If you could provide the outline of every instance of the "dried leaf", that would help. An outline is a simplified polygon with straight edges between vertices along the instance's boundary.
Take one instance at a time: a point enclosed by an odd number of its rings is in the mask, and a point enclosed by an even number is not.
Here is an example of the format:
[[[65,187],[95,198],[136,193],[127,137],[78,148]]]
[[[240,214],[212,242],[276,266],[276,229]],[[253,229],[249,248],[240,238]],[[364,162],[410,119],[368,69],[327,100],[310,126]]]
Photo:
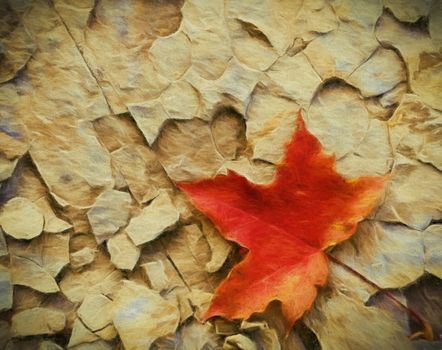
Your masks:
[[[146,207],[143,210],[139,215],[132,218],[125,230],[128,235],[136,245],[140,245],[155,239],[164,232],[172,228],[177,222],[179,218],[179,213],[173,204],[167,192],[161,191],[159,195]]]
[[[422,98],[423,102],[436,109],[441,109],[441,102],[436,96],[440,95],[441,87],[442,72],[440,62],[440,54],[437,46],[431,39],[427,31],[421,29],[417,26],[411,26],[404,23],[400,22],[386,11],[380,19],[376,29],[376,36],[383,46],[393,46],[400,52],[406,64],[408,72],[409,82],[411,90]]]
[[[44,334],[53,334],[64,329],[66,320],[64,313],[53,309],[38,307],[26,310],[17,313],[12,316],[11,322],[11,329],[12,335],[16,337],[19,336],[21,337],[26,336]]]
[[[351,350],[356,349],[367,350],[387,348],[394,350],[412,350],[411,344],[397,324],[387,313],[376,308],[364,306],[362,302],[338,292],[329,296],[323,296],[317,301],[313,310],[305,319],[306,323],[316,334],[321,344],[321,348],[325,350],[333,350],[338,348],[344,350]],[[342,327],[342,319],[346,324],[345,331]]]
[[[99,337],[92,332],[87,328],[85,326],[80,319],[76,319],[72,330],[68,345],[68,349],[76,346],[77,345],[85,343],[91,343],[99,339]]]
[[[279,58],[276,63],[271,66],[267,73],[268,75],[282,91],[282,95],[295,101],[303,108],[308,109],[312,99],[322,81],[321,79],[315,71],[304,53],[301,52],[291,57],[287,55],[285,55]]]
[[[287,148],[287,154],[283,163],[279,165],[275,181],[269,185],[257,185],[234,173],[192,183],[180,183],[179,187],[191,197],[196,206],[206,214],[220,229],[226,238],[237,242],[250,251],[243,261],[234,268],[218,288],[206,317],[218,315],[230,318],[248,318],[252,313],[263,311],[272,300],[281,300],[283,313],[289,327],[310,307],[316,296],[316,286],[325,284],[328,270],[324,249],[346,239],[354,233],[357,223],[372,210],[376,204],[385,179],[381,178],[365,177],[347,180],[334,171],[334,158],[322,153],[322,147],[318,140],[306,130],[303,120],[300,116],[297,123],[298,128]],[[318,208],[323,208],[320,222],[316,215]]]
[[[91,209],[88,210],[87,215],[93,232],[99,244],[110,237],[122,227],[126,225],[129,219],[129,215],[130,205],[132,200],[129,193],[113,190],[109,190],[102,193],[96,200]]]
[[[366,135],[370,124],[369,115],[367,110],[357,91],[349,86],[329,86],[325,85],[317,94],[313,100],[308,115],[307,124],[310,129],[318,138],[324,146],[325,150],[330,152],[334,152],[338,159],[353,151],[362,142]]]
[[[73,269],[77,269],[89,264],[90,264],[94,261],[97,250],[89,247],[85,247],[83,248],[70,254],[70,265]]]
[[[421,98],[412,94],[406,94],[402,98],[398,107],[392,117],[388,122],[390,129],[390,137],[392,146],[396,152],[411,159],[417,160],[434,165],[437,169],[442,170],[442,158],[440,150],[442,146],[442,141],[440,136],[442,135],[442,113],[429,107],[423,103]]]
[[[112,302],[110,299],[101,294],[92,294],[85,297],[81,305],[77,311],[78,315],[84,324],[90,330],[95,332],[104,328],[109,325],[112,321],[112,307],[111,309]]]
[[[0,223],[5,233],[17,239],[31,239],[40,235],[43,229],[44,220],[43,216],[36,206],[32,202],[25,198],[19,197],[15,197],[7,202],[2,209],[0,216]]]
[[[426,237],[419,231],[410,229],[403,225],[391,224],[374,221],[364,221],[359,226],[356,234],[349,240],[338,246],[332,253],[335,257],[384,289],[400,288],[418,279],[424,273],[424,250],[423,237]]]
[[[59,291],[59,288],[54,278],[42,267],[35,262],[30,259],[12,255],[11,258],[11,264],[10,268],[12,280],[13,285],[24,285],[44,293],[53,293]]]
[[[221,155],[217,152],[212,140],[210,129],[207,123],[199,119],[195,119],[188,121],[175,121],[171,123],[165,128],[156,142],[154,149],[158,156],[158,158],[170,178],[176,181],[183,181],[196,179],[198,177],[212,175],[216,172],[223,162]]]
[[[67,270],[60,282],[60,288],[64,295],[72,302],[82,302],[87,295],[94,294],[102,294],[106,296],[110,296],[117,290],[122,279],[122,272],[114,268],[114,267],[108,258],[101,252],[99,252],[94,262],[80,271]]]
[[[194,320],[191,322],[184,325],[179,331],[175,339],[174,338],[171,346],[181,350],[190,350],[201,349],[214,350],[220,348],[220,339],[213,333],[212,328],[209,324],[202,324]],[[158,346],[158,350],[162,349],[167,350],[167,347],[162,348]]]
[[[121,173],[128,185],[130,191],[138,203],[145,203],[153,199],[158,196],[160,189],[171,187],[170,181],[165,174],[164,170],[156,158],[155,154],[147,147],[139,145],[127,145],[111,153],[112,161]]]
[[[246,336],[242,334],[237,334],[235,335],[229,336],[225,338],[225,342],[223,348],[223,349],[228,350],[237,350],[235,349],[244,350],[258,350],[257,346],[251,339]]]
[[[425,229],[432,220],[438,220],[442,218],[442,205],[440,198],[442,191],[442,176],[436,169],[429,165],[411,161],[406,159],[399,161],[393,170],[395,176],[387,183],[385,198],[380,208],[376,211],[375,218],[382,221],[393,222],[401,222],[412,228],[420,230]],[[416,184],[419,184],[418,191],[416,189]]]
[[[135,266],[139,258],[140,254],[140,248],[136,246],[126,233],[123,232],[115,235],[108,240],[107,244],[107,248],[111,258],[111,261],[115,266],[120,269],[132,270]]]
[[[98,140],[90,122],[79,122],[73,117],[63,117],[56,123],[49,124],[39,121],[34,123],[32,135],[33,141],[30,150],[31,156],[36,165],[38,170],[56,201],[62,206],[84,207],[91,206],[100,193],[112,188],[114,184],[110,163],[110,156]]]
[[[165,300],[156,292],[142,285],[129,281],[123,281],[123,285],[119,290],[113,302],[113,309],[114,311],[113,322],[123,343],[125,348],[133,350],[144,350],[150,347],[153,342],[160,337],[175,332],[179,321],[179,314],[177,306],[172,303]]]
[[[320,76],[323,79],[335,77],[345,79],[371,55],[378,46],[378,43],[372,32],[373,28],[369,27],[375,24],[373,23],[366,28],[353,25],[349,22],[341,22],[337,29],[319,37],[307,46],[304,52],[315,70]],[[382,7],[378,7],[375,11],[380,11]],[[366,2],[360,2],[362,5]],[[351,6],[350,2],[346,2]],[[366,11],[365,7],[362,11]]]
[[[265,86],[258,85],[254,92],[250,102],[250,105],[247,111],[247,137],[253,148],[253,158],[262,160],[273,163],[277,163],[281,161],[284,155],[284,144],[289,141],[293,131],[296,111],[300,108],[295,102],[289,99],[280,97],[270,92]]]
[[[384,93],[390,90],[401,82],[406,81],[406,69],[401,59],[395,51],[379,48],[370,58],[351,73],[347,80],[351,84],[359,89],[364,97],[376,96]]]

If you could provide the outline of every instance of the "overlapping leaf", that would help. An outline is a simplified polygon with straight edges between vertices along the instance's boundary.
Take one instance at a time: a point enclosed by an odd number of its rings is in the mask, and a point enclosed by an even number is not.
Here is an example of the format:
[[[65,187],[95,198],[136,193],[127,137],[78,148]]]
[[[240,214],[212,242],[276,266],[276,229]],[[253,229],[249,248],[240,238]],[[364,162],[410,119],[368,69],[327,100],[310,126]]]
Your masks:
[[[278,167],[274,181],[267,185],[254,184],[231,170],[227,174],[191,183],[178,183],[179,188],[186,192],[198,209],[204,213],[217,225],[224,237],[248,249],[248,253],[242,261],[234,267],[227,278],[218,287],[206,317],[221,316],[232,319],[247,318],[253,313],[263,311],[272,300],[279,300],[289,328],[312,305],[317,293],[317,286],[325,285],[328,271],[328,260],[323,250],[350,237],[355,231],[358,222],[368,215],[376,205],[386,179],[381,177],[361,177],[347,180],[335,171],[335,157],[324,153],[320,143],[307,129],[299,113],[296,131],[286,149],[285,159]]]

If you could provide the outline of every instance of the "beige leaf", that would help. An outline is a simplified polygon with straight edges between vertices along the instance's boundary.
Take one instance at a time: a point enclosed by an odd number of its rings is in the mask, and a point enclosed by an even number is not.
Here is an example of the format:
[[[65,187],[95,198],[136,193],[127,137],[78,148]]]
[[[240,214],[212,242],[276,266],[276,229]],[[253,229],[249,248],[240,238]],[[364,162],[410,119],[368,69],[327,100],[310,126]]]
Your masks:
[[[96,200],[91,209],[88,210],[87,215],[93,231],[98,243],[100,243],[110,237],[122,227],[126,225],[129,219],[129,213],[131,201],[131,197],[129,193],[113,190],[109,190],[102,193]]]
[[[68,348],[71,348],[76,346],[77,345],[85,343],[91,343],[99,339],[99,337],[92,332],[87,328],[85,326],[80,319],[76,319],[69,339]]]
[[[438,220],[442,218],[442,204],[440,200],[442,193],[442,175],[430,165],[404,160],[403,164],[399,163],[394,169],[392,178],[387,185],[385,198],[383,203],[374,215],[376,219],[389,222],[400,222],[405,224],[412,228],[420,230],[425,229],[432,220]]]
[[[71,228],[73,226],[63,219],[58,218],[51,207],[49,200],[44,196],[33,203],[37,206],[44,217],[44,229],[43,227],[44,232],[53,233],[58,233],[63,232]]]
[[[180,350],[208,349],[215,349],[219,346],[220,342],[219,338],[213,333],[213,329],[208,323],[202,324],[194,320],[192,322],[183,326],[180,330],[180,336],[181,340],[180,345]]]
[[[28,129],[33,129],[33,125],[40,119],[56,120],[60,117],[68,115],[74,115],[79,119],[93,119],[109,113],[105,100],[100,90],[85,64],[76,46],[65,27],[52,7],[46,1],[37,0],[31,7],[29,3],[12,1],[12,7],[19,9],[21,18],[20,23],[24,25],[35,42],[37,49],[27,63],[25,69],[16,80],[2,84],[1,88],[2,102],[6,108],[2,108],[2,114],[13,115],[16,120],[25,124]],[[81,105],[76,103],[82,101]]]
[[[118,336],[118,334],[113,324],[109,324],[102,329],[95,332],[98,336],[104,340],[110,341],[114,339]]]
[[[400,57],[392,50],[388,50],[380,47],[371,57],[354,71],[350,75],[347,79],[348,82],[359,89],[364,97],[369,97],[382,94],[390,90],[401,82],[406,81],[406,69]]]
[[[408,228],[403,225],[385,223],[374,221],[364,221],[358,227],[357,233],[349,240],[344,242],[337,246],[333,253],[335,257],[384,289],[391,289],[404,287],[418,279],[424,272],[424,248],[422,232]]]
[[[422,102],[422,99],[415,95],[409,94],[405,94],[402,99],[392,118],[388,122],[390,127],[391,143],[395,151],[407,157],[431,164],[442,171],[442,158],[440,150],[442,149],[442,140],[440,136],[442,133],[442,113],[429,107]]]
[[[233,18],[244,23],[247,29],[257,37],[266,42],[266,46],[274,49],[276,54],[279,56],[283,55],[293,42],[295,34],[293,26],[293,18],[297,15],[302,3],[301,1],[289,1],[281,2],[252,0],[245,2],[227,1],[226,6],[227,18]],[[239,49],[240,45],[244,46],[250,44],[250,40],[243,42],[234,42],[236,49],[235,51],[240,53],[240,57],[244,57],[245,49]],[[253,55],[258,56],[264,53],[264,58],[266,51],[262,49],[254,51]],[[253,59],[250,58],[244,62],[252,65]]]
[[[57,344],[51,341],[47,340],[43,340],[39,345],[38,350],[63,350],[63,348]]]
[[[81,249],[70,254],[70,265],[73,269],[77,269],[89,264],[93,262],[95,258],[96,251],[97,250],[89,247],[85,247]]]
[[[159,194],[159,189],[166,188],[172,187],[170,181],[167,177],[161,165],[158,161],[154,153],[147,147],[139,145],[126,145],[111,153],[112,161],[121,173],[128,185],[130,191],[138,203],[145,203],[153,199]]]
[[[213,81],[204,79],[198,74],[197,69],[193,66],[186,72],[185,79],[197,89],[202,100],[201,105],[204,106],[199,117],[205,120],[209,120],[221,110],[225,107],[232,108],[241,114],[245,114],[247,109],[248,102],[248,98],[257,84],[263,76],[262,72],[251,69],[240,63],[234,56],[228,63],[220,77]]]
[[[189,121],[175,121],[171,123],[165,128],[156,142],[154,149],[160,161],[170,178],[174,181],[190,181],[195,179],[209,176],[214,174],[222,164],[223,159],[215,149],[209,127],[206,122],[198,119],[194,119]]]
[[[118,292],[113,302],[113,322],[123,343],[125,348],[129,350],[145,350],[159,337],[175,332],[179,321],[179,313],[176,305],[163,299],[158,293],[142,285],[129,281],[123,281],[123,285]]]
[[[259,184],[266,184],[271,183],[274,177],[276,170],[276,166],[267,162],[258,160],[251,160],[245,157],[242,157],[238,159],[233,161],[227,161],[220,169],[218,173],[221,174],[226,174],[228,169],[232,170],[245,177],[250,181]]]
[[[307,118],[307,124],[309,129],[322,143],[326,151],[333,152],[338,159],[352,151],[359,145],[366,136],[370,121],[368,112],[357,91],[349,86],[336,86],[330,85],[322,88],[315,97],[309,110]]]
[[[108,325],[112,322],[112,308],[111,310],[112,301],[108,298],[101,294],[92,294],[86,296],[83,301],[81,305],[77,311],[77,313],[81,320],[88,329],[92,331],[96,331],[102,329]]]
[[[376,23],[378,18],[382,15],[383,7],[382,0],[373,0],[369,1],[361,0],[338,0],[331,3],[336,14],[341,22],[349,22],[357,28],[360,27],[368,30],[372,30]]]
[[[139,258],[140,254],[140,248],[136,246],[126,233],[122,232],[117,234],[110,238],[107,242],[107,248],[111,258],[111,262],[118,268],[121,269],[132,270],[135,266]]]
[[[438,2],[433,2],[430,13],[429,14],[429,22],[428,26],[430,35],[435,46],[441,48],[442,46],[442,25],[441,27],[442,21],[442,5]]]
[[[13,285],[24,285],[44,293],[53,293],[59,291],[59,287],[53,277],[43,268],[35,262],[30,259],[12,255],[11,258],[11,264],[10,269],[12,281]]]
[[[278,54],[276,50],[271,44],[268,39],[255,24],[239,19],[235,10],[235,2],[228,1],[226,11],[226,20],[232,42],[232,49],[233,53],[238,60],[251,68],[263,71],[267,69],[275,62],[278,57]]]
[[[442,71],[440,61],[440,54],[437,47],[426,31],[412,30],[404,23],[400,22],[391,15],[386,12],[380,19],[376,31],[376,36],[383,45],[392,46],[399,50],[403,57],[407,66],[410,86],[412,91],[421,97],[423,102],[436,109],[442,109],[440,99],[436,98],[441,92]]]
[[[268,75],[282,91],[282,95],[295,101],[302,107],[307,110],[314,95],[322,81],[321,79],[315,71],[304,53],[301,52],[291,57],[287,55],[285,55],[279,58],[270,68],[267,72]]]
[[[113,343],[107,342],[103,340],[99,340],[89,343],[85,343],[77,345],[69,349],[72,350],[114,350],[115,347]]]
[[[350,178],[367,175],[371,176],[378,175],[384,175],[390,171],[394,162],[392,149],[390,144],[391,140],[387,123],[374,119],[369,121],[369,126],[366,134],[361,143],[354,148],[353,151],[337,161],[336,167],[338,172]]]
[[[355,26],[348,22],[341,22],[337,29],[317,38],[308,45],[304,52],[315,70],[319,74],[322,79],[336,77],[344,79],[350,75],[355,69],[365,62],[378,46],[378,43],[372,32],[372,28],[367,28]]]
[[[408,88],[406,83],[400,83],[395,87],[391,90],[382,95],[379,99],[379,102],[384,108],[393,107],[398,104],[399,104],[402,98],[407,92]]]
[[[269,327],[267,323],[263,321],[259,321],[253,322],[243,321],[240,328],[246,332],[253,332],[257,331],[259,335],[260,342],[262,342],[263,346],[266,348],[277,350],[281,350],[281,346],[278,338],[278,334],[276,330]]]
[[[106,255],[102,252],[98,252],[95,261],[80,271],[67,270],[60,282],[60,288],[64,295],[72,302],[82,302],[87,295],[94,294],[102,294],[106,296],[111,296],[117,290],[122,278],[122,273],[118,270],[116,270]]]
[[[191,65],[191,54],[190,52],[191,44],[187,36],[183,32],[179,31],[170,36],[157,38],[153,43],[149,51],[149,54],[156,69],[159,73],[171,80],[179,79]]]
[[[93,204],[98,194],[113,187],[114,183],[110,163],[110,156],[98,140],[90,122],[78,122],[73,118],[60,119],[58,124],[52,123],[48,125],[40,122],[33,126],[32,134],[33,140],[30,150],[31,156],[50,191],[61,206],[71,205],[75,207],[85,207]]]
[[[45,233],[28,242],[20,242],[14,241],[9,244],[11,254],[18,257],[25,258],[35,263],[47,272],[53,277],[56,277],[63,267],[69,263],[69,234],[51,234]]]
[[[201,222],[202,226],[202,230],[206,240],[210,248],[211,252],[211,256],[210,261],[206,263],[206,268],[207,272],[212,273],[217,271],[223,266],[225,262],[232,250],[232,244],[225,240],[210,221],[204,218]]]
[[[24,286],[16,285],[14,288],[13,299],[14,311],[16,312],[41,306],[43,305],[46,295],[33,289]]]
[[[125,230],[128,235],[136,245],[140,245],[155,239],[165,231],[170,230],[177,222],[179,218],[179,213],[173,204],[167,192],[161,191],[159,195],[146,207],[142,211],[139,215],[132,218]]]
[[[5,233],[17,239],[31,239],[41,234],[43,228],[44,220],[43,216],[36,206],[26,198],[16,197],[8,201],[4,206],[0,214],[0,223]]]
[[[212,292],[217,284],[217,277],[208,273],[206,269],[207,264],[210,260],[211,252],[205,237],[196,224],[186,225],[179,229],[179,231],[168,236],[164,245],[168,255],[173,262],[188,287],[202,290],[208,292]]]
[[[189,37],[191,44],[191,59],[192,65],[204,79],[213,80],[219,78],[226,68],[228,61],[232,56],[230,45],[226,44],[230,42],[229,35],[223,19],[224,3],[219,0],[208,2],[197,0],[186,1],[182,9],[183,18],[182,23],[183,32]]]
[[[269,89],[262,85],[258,85],[253,94],[247,112],[247,137],[253,148],[253,158],[262,160],[273,163],[277,163],[281,161],[283,156],[285,143],[289,141],[293,132],[295,125],[296,113],[300,108],[294,101],[280,97],[272,93]]]
[[[11,322],[11,331],[14,337],[20,336],[18,337],[43,334],[53,334],[64,329],[66,320],[63,312],[47,308],[37,307],[16,313],[12,317]]]
[[[18,158],[25,154],[29,148],[28,139],[28,133],[23,123],[12,117],[7,115],[2,115],[0,133],[0,148],[5,158],[12,161],[13,159]]]
[[[233,350],[237,349],[242,350],[258,350],[257,346],[251,339],[246,336],[242,334],[238,334],[230,336],[229,336],[225,338],[225,341],[223,347],[224,350]]]
[[[322,349],[327,350],[333,350],[337,349],[346,350],[358,349],[363,350],[381,349],[402,350],[412,349],[411,344],[401,329],[387,313],[374,307],[367,307],[360,301],[339,292],[336,292],[331,295],[323,295],[317,298],[314,308],[304,319],[306,323],[315,333],[319,340]],[[345,320],[345,327],[343,327],[343,320]]]

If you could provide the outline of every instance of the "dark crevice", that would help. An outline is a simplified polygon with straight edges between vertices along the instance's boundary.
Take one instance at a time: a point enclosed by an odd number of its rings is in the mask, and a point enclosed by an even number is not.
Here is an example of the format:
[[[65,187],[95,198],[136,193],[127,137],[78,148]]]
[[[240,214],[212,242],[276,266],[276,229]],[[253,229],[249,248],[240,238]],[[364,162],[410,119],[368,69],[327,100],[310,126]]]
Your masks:
[[[101,0],[94,0],[94,4],[92,9],[90,12],[87,22],[87,26],[88,28],[92,28],[97,21],[97,13],[96,15],[97,8]]]
[[[269,48],[273,48],[273,46],[267,36],[256,26],[252,23],[244,21],[240,19],[236,18],[235,20],[240,24],[242,29],[247,32],[250,36],[251,37],[258,40],[262,45]]]
[[[424,16],[420,17],[417,21],[413,22],[407,22],[399,20],[389,8],[384,8],[383,14],[382,14],[380,18],[384,15],[386,14],[392,17],[404,27],[409,30],[412,31],[423,33],[429,35],[429,28],[428,26],[429,20],[428,16]]]
[[[294,330],[300,337],[303,343],[307,350],[321,350],[321,346],[319,341],[315,333],[302,322],[299,322],[295,325]]]
[[[7,179],[0,183],[0,205],[4,204],[14,197],[16,196],[20,179],[24,170],[25,165],[28,161],[29,155],[25,155],[18,161],[16,166],[11,176]]]

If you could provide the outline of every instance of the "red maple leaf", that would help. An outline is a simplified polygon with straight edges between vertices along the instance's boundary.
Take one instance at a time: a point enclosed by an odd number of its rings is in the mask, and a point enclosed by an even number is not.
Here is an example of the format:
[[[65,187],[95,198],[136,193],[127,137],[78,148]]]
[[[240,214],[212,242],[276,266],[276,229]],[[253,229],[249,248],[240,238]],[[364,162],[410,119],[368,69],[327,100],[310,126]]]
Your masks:
[[[255,184],[234,172],[191,183],[179,183],[178,187],[190,197],[195,206],[212,220],[224,237],[248,249],[245,258],[233,268],[228,276],[218,287],[205,317],[222,316],[230,319],[247,318],[253,313],[262,312],[271,301],[279,300],[289,328],[310,308],[317,294],[317,286],[325,285],[328,273],[328,260],[325,249],[348,238],[355,232],[357,224],[373,210],[380,196],[387,177],[361,177],[353,179],[346,179],[335,171],[335,157],[325,154],[320,143],[306,128],[300,112],[296,124],[297,129],[287,147],[284,161],[278,166],[274,181],[267,185]]]

